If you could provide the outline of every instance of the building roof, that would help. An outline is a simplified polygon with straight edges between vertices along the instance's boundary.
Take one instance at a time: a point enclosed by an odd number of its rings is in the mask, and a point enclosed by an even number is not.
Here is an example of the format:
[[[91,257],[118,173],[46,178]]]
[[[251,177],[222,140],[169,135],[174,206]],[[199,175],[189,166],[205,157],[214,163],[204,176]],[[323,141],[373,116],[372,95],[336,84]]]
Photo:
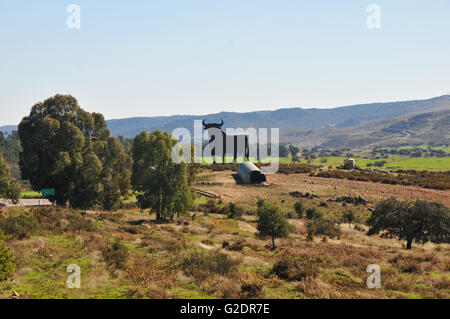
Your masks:
[[[249,172],[256,171],[260,171],[260,170],[256,165],[251,162],[245,162],[241,164],[240,164],[238,168],[238,172],[245,174],[248,174]]]

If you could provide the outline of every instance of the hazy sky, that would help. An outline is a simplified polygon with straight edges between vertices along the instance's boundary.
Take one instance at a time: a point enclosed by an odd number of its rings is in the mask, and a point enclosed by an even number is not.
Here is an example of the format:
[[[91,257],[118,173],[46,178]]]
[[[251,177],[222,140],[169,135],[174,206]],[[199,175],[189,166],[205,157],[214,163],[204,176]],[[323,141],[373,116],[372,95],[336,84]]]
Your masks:
[[[223,111],[248,111],[286,107],[327,107],[372,102],[429,98],[450,92],[450,0],[421,1],[295,0],[179,0],[107,0],[0,0],[0,125],[18,123],[29,111],[33,104],[57,93],[74,95],[85,110],[100,112],[108,119],[125,117],[182,114],[202,114]],[[69,29],[66,24],[68,4],[77,3],[81,9],[81,29]],[[377,3],[381,9],[381,29],[367,28],[367,5]]]

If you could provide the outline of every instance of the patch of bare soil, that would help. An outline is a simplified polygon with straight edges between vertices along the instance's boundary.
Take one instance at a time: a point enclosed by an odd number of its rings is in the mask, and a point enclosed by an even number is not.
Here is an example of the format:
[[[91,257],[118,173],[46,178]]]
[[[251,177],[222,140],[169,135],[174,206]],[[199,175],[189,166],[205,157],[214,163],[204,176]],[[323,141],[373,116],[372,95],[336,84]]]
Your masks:
[[[238,221],[239,228],[244,231],[247,231],[251,233],[256,233],[257,231],[257,229],[255,227],[248,223],[243,221]]]

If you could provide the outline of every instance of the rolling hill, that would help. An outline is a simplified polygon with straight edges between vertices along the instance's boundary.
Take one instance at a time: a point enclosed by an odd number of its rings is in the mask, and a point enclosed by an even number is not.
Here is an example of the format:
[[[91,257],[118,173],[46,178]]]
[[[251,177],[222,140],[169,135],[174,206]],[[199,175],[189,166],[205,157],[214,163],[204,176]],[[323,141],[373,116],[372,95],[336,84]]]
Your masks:
[[[205,119],[209,121],[219,121],[223,119],[225,123],[224,127],[231,127],[280,128],[281,142],[305,146],[343,147],[362,148],[381,144],[383,145],[405,143],[425,143],[448,144],[450,139],[450,94],[425,100],[363,104],[326,109],[308,108],[284,108],[273,111],[260,111],[244,113],[226,112],[204,115],[180,115],[160,117],[141,117],[107,120],[108,126],[114,136],[122,136],[131,138],[144,130],[151,131],[157,129],[169,131],[179,127],[184,127],[193,130],[193,121]],[[13,131],[17,126],[0,127],[0,131]]]
[[[152,117],[146,118],[142,117],[112,120],[108,120],[108,126],[115,136],[133,137],[144,130],[160,129],[170,131],[178,127],[185,127],[192,130],[194,120],[220,121],[223,118],[226,127],[253,127],[257,128],[264,127],[278,127],[283,130],[300,129],[338,128],[353,127],[376,120],[393,118],[406,115],[445,110],[450,110],[450,94],[440,97],[424,100],[386,103],[377,103],[348,106],[326,109],[285,108],[272,111],[261,111],[244,113],[226,112],[204,115],[180,115],[165,117]]]
[[[339,148],[366,149],[378,146],[408,145],[437,144],[450,144],[450,110],[439,111],[379,120],[368,122],[361,125],[343,128],[324,128],[312,130],[301,130],[295,129],[282,131],[280,139],[286,143],[293,143],[305,147],[309,147],[318,146],[326,148]]]

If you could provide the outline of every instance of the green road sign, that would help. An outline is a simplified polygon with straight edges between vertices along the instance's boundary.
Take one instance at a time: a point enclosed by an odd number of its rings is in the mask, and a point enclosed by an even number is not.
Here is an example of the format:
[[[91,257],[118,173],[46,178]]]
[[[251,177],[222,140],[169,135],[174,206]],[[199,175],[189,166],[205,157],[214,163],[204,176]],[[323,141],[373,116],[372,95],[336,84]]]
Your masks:
[[[45,196],[54,196],[55,194],[55,189],[53,188],[49,189],[43,189],[42,191],[42,195]]]

